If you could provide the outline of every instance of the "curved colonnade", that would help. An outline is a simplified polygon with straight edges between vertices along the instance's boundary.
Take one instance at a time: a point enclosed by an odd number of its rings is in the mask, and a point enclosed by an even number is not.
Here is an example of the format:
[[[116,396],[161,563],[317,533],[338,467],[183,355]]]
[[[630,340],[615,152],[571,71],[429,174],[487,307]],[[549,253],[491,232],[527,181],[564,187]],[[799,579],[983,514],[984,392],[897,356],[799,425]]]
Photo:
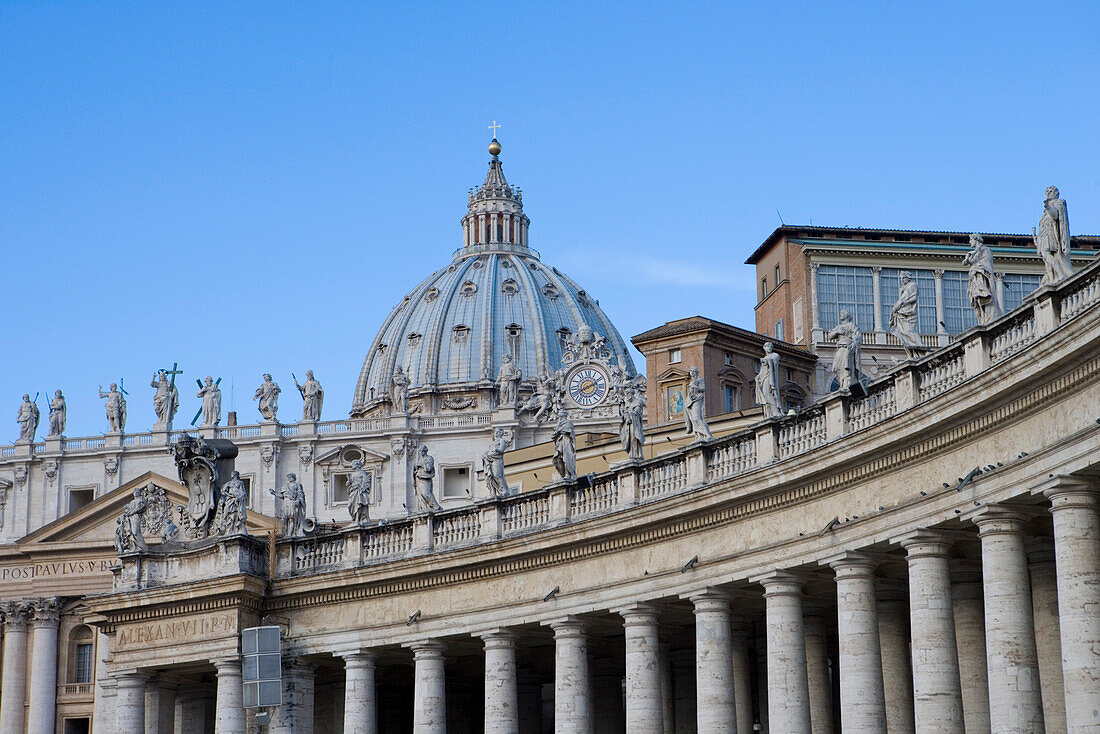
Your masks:
[[[230,610],[240,627],[263,619],[284,628],[284,699],[270,731],[567,733],[777,732],[1095,732],[1100,725],[1100,499],[1095,473],[1100,455],[1100,271],[1093,266],[1055,288],[1042,289],[1017,311],[921,361],[904,364],[858,399],[837,394],[795,419],[775,421],[647,461],[616,466],[580,486],[555,486],[449,513],[277,545],[273,580],[262,580],[266,545],[219,542],[219,556],[245,565],[203,565],[205,576],[183,587],[152,558],[125,559],[112,595],[88,601],[111,637],[118,723],[146,718],[150,676],[216,663],[217,732],[244,732],[247,720],[229,713],[240,685],[235,633],[160,647],[137,644],[131,625],[178,615]]]

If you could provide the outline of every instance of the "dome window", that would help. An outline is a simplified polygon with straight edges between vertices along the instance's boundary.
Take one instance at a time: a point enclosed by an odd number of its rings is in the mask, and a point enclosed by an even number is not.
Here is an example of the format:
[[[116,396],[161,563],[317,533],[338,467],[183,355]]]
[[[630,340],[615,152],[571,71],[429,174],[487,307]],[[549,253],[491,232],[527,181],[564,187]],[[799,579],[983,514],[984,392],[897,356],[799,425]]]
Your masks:
[[[512,263],[509,258],[501,258],[501,266],[505,268],[512,268]]]
[[[431,303],[435,301],[439,294],[439,289],[433,286],[426,291],[425,296],[425,300],[427,303]]]
[[[572,334],[571,330],[566,327],[561,327],[556,332],[559,338],[560,343],[563,349],[567,345]]]
[[[558,288],[551,283],[547,283],[542,290],[544,296],[550,299],[554,299],[558,298],[560,294]]]
[[[453,338],[456,343],[465,343],[469,337],[470,329],[469,327],[463,324],[458,324],[453,329]]]
[[[479,258],[472,264],[472,268],[478,269],[482,268],[484,264],[484,263],[483,259]]]
[[[511,355],[517,362],[519,359],[523,336],[523,330],[521,326],[513,323],[507,326],[505,331]]]
[[[474,282],[470,281],[466,281],[461,287],[460,292],[461,296],[466,297],[470,297],[476,294],[477,290],[477,286]]]
[[[409,334],[407,338],[410,347],[413,348],[417,347],[421,341],[422,335],[414,332]]]
[[[513,279],[509,278],[502,283],[502,292],[506,295],[514,295],[518,293],[519,289],[517,282]]]

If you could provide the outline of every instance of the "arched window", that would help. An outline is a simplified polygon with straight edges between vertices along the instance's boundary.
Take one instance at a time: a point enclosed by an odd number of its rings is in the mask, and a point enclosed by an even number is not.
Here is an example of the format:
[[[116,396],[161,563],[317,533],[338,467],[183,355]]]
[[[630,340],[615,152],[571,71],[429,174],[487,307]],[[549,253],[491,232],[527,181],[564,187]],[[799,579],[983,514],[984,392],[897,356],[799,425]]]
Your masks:
[[[95,670],[94,641],[94,634],[88,626],[81,625],[74,628],[70,634],[68,648],[69,652],[67,677],[68,683],[87,684],[94,682]]]
[[[513,279],[509,278],[502,283],[502,292],[506,295],[513,295],[517,294],[519,289],[517,282]]]

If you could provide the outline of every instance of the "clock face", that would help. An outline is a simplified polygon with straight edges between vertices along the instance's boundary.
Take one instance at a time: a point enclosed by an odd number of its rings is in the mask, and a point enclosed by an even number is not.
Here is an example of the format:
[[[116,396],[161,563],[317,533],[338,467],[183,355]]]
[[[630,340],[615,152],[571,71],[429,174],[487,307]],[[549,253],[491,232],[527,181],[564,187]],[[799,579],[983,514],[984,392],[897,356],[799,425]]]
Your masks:
[[[600,370],[594,367],[582,367],[574,372],[571,376],[568,383],[568,390],[571,398],[579,407],[588,408],[598,405],[606,398],[608,391],[608,384],[606,375]]]

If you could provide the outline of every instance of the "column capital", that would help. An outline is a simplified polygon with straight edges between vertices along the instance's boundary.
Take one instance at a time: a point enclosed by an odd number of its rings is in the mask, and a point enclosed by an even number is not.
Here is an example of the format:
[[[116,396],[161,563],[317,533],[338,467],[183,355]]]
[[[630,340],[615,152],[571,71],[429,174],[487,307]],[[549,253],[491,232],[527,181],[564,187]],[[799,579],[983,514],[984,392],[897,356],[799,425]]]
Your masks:
[[[984,537],[999,534],[1021,534],[1023,530],[1023,524],[1031,517],[1033,513],[1014,507],[993,504],[984,506],[966,515],[966,519],[970,520],[978,527],[979,537]]]
[[[765,588],[764,597],[791,596],[801,596],[805,580],[801,575],[777,570],[749,578],[750,583],[758,583]]]
[[[377,653],[371,649],[365,648],[335,652],[334,655],[344,660],[345,668],[373,667],[377,659]]]
[[[0,602],[0,612],[3,616],[5,627],[12,630],[25,630],[32,613],[32,606],[31,602],[24,600],[13,600],[9,601]]]
[[[579,617],[570,615],[566,617],[543,623],[552,629],[554,633],[555,639],[571,637],[577,637],[584,638],[587,636],[588,624],[585,620]]]
[[[628,627],[636,625],[657,625],[658,610],[655,606],[645,603],[635,603],[615,611],[624,619],[624,625]]]
[[[231,675],[235,674],[240,676],[242,664],[240,658],[234,657],[232,658],[226,658],[216,659],[212,661],[218,676]]]
[[[414,660],[434,659],[438,659],[442,658],[445,651],[445,646],[441,641],[428,639],[403,644],[403,646],[411,650],[414,655]]]
[[[730,612],[732,598],[730,594],[722,590],[714,588],[707,588],[702,590],[681,595],[680,599],[687,599],[693,603],[695,614],[710,612]]]
[[[857,551],[845,551],[836,555],[828,557],[819,561],[820,565],[826,565],[833,569],[838,579],[842,577],[854,577],[871,576],[882,561],[879,557],[871,554]]]
[[[900,546],[906,550],[908,559],[926,557],[946,557],[951,547],[959,537],[959,533],[940,530],[917,529],[889,539],[891,543]]]
[[[1079,508],[1095,508],[1100,506],[1100,493],[1097,489],[1097,485],[1087,479],[1068,475],[1057,475],[1046,480],[1031,490],[1033,494],[1043,494],[1051,503],[1049,510],[1052,514],[1062,509]]]
[[[150,678],[150,673],[136,669],[123,669],[112,672],[110,676],[116,683],[119,688],[144,686]]]
[[[485,650],[498,649],[514,649],[516,645],[516,634],[510,630],[501,628],[491,630],[479,633],[476,636],[482,640]]]
[[[59,623],[60,607],[60,599],[57,597],[45,597],[32,600],[31,602],[33,618],[35,627],[57,627]]]

